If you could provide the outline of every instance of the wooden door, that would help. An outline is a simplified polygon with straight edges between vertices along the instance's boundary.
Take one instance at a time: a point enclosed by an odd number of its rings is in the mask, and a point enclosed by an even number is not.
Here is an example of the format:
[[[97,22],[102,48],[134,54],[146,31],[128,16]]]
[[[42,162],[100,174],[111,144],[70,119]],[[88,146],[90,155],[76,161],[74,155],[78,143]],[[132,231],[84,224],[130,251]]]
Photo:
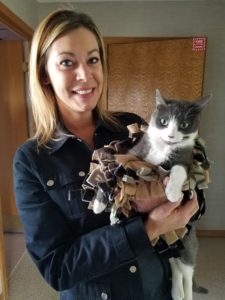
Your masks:
[[[1,197],[0,200],[0,300],[6,300],[7,298],[8,293],[7,290],[7,279],[6,275],[5,258],[4,239],[3,236],[3,223],[2,218],[1,201]]]
[[[143,118],[148,119],[154,107],[154,98],[157,87],[165,97],[177,99],[196,99],[202,95],[206,38],[183,38],[181,39],[167,39],[159,40],[131,42],[122,43],[117,40],[115,44],[109,43],[107,47],[108,71],[108,85],[107,108],[112,111],[127,111],[134,112],[142,116]]]
[[[28,136],[27,123],[27,118],[25,98],[25,92],[24,73],[22,68],[23,58],[23,45],[21,41],[0,41],[0,134],[1,138],[0,153],[0,196],[2,200],[2,208],[3,214],[6,220],[11,218],[17,215],[17,211],[14,198],[12,168],[13,158],[17,147],[26,140]]]

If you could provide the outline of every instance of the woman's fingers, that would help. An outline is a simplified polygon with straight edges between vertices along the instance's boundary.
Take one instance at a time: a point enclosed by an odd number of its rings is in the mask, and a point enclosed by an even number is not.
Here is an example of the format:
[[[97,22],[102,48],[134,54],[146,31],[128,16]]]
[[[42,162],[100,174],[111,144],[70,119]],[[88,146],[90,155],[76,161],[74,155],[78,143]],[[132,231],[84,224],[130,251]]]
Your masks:
[[[197,199],[197,195],[195,191],[193,194],[193,197],[182,206],[180,208],[181,213],[183,217],[186,222],[187,223],[188,223],[192,216],[198,211],[199,207],[198,201]],[[186,217],[186,221],[185,219]]]
[[[150,214],[152,219],[158,220],[166,218],[174,209],[180,205],[180,202],[173,202],[167,201],[162,204],[154,209]]]
[[[181,228],[185,226],[189,221],[194,214],[195,214],[199,207],[196,192],[191,199],[183,204],[179,202],[173,203],[168,201],[153,209],[145,223],[145,227],[150,240],[152,240],[158,236],[167,232]]]
[[[189,221],[192,216],[196,213],[199,207],[198,204],[197,197],[196,193],[193,193],[193,197],[183,205],[179,205],[181,204],[181,201],[176,202],[172,202],[168,201],[155,208],[151,213],[151,218],[155,219],[162,219],[167,217],[172,211],[176,209],[185,217],[189,218],[188,221]]]

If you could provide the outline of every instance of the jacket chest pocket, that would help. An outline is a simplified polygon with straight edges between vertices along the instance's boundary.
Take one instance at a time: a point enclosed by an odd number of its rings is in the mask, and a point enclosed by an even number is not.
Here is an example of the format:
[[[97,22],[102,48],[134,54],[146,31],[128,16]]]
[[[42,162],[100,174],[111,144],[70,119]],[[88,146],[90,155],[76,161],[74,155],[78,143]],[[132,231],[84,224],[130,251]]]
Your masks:
[[[87,213],[88,209],[88,203],[83,201],[82,200],[82,194],[83,192],[81,186],[84,180],[85,176],[84,172],[80,171],[78,174],[70,173],[63,173],[56,176],[52,176],[51,180],[49,176],[45,181],[46,183],[46,188],[52,199],[60,208],[67,217],[73,218],[77,218]]]
[[[110,283],[107,279],[103,281],[90,281],[88,282],[75,285],[71,290],[69,290],[61,292],[61,300],[112,300]]]

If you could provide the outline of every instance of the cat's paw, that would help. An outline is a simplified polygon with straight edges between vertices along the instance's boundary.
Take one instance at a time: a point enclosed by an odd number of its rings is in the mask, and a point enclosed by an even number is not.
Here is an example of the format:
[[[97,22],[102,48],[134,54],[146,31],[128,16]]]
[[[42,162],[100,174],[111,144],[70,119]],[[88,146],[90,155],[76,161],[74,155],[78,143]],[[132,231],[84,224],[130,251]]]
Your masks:
[[[120,223],[120,219],[113,214],[110,214],[110,225],[120,224],[118,223]]]
[[[175,281],[172,282],[172,287],[171,291],[172,299],[175,300],[183,300],[184,298],[184,291],[182,281],[173,282]]]
[[[95,200],[93,204],[93,210],[95,214],[98,214],[104,211],[107,205],[108,204],[106,204],[103,202],[101,202],[97,200]]]
[[[172,202],[176,202],[182,200],[183,198],[183,193],[180,188],[179,188],[173,184],[169,184],[171,183],[169,182],[166,187],[165,191],[167,199]]]
[[[172,299],[175,300],[183,300],[184,298],[184,294],[183,289],[179,289],[175,288],[177,289],[172,289],[171,293],[172,295]]]
[[[120,220],[117,214],[117,208],[114,204],[111,208],[110,217],[110,224],[112,225],[119,224],[120,222]]]

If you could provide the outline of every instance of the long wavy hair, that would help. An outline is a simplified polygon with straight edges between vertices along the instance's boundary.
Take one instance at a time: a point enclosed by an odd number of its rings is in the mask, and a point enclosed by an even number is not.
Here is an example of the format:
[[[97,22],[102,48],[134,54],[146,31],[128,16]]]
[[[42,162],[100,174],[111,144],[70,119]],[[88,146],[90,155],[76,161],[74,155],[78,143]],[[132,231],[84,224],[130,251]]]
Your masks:
[[[116,122],[112,115],[103,108],[104,95],[106,94],[107,74],[104,45],[102,38],[98,29],[91,17],[86,14],[67,9],[61,9],[53,12],[46,17],[39,25],[35,31],[32,41],[30,54],[29,77],[31,104],[35,126],[34,138],[36,138],[39,145],[46,145],[54,136],[58,120],[58,114],[55,94],[51,85],[46,83],[47,79],[46,67],[48,51],[54,41],[72,30],[80,27],[84,27],[90,31],[95,35],[99,48],[101,62],[102,64],[104,81],[103,82],[103,89],[99,100],[94,112],[99,117],[105,121],[109,121],[116,125]]]

